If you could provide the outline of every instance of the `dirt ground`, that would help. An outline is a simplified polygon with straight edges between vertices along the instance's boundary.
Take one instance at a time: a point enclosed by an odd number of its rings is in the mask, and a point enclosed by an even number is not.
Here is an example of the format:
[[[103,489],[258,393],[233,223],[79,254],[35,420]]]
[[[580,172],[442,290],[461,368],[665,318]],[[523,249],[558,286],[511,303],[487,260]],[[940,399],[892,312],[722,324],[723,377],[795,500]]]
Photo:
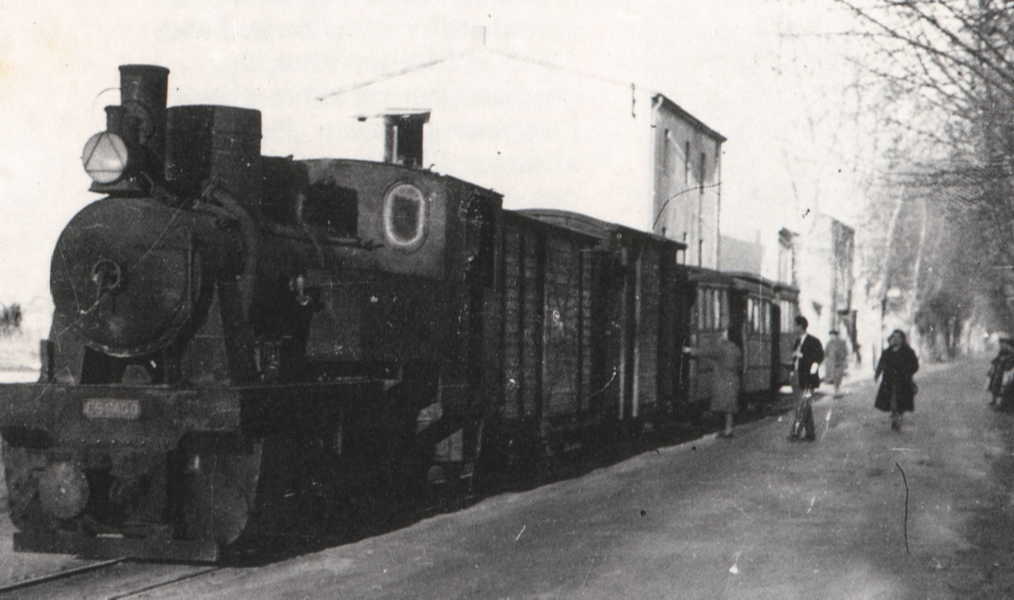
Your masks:
[[[456,513],[437,516],[385,535],[256,568],[230,568],[143,595],[148,598],[421,598],[559,598],[604,599],[627,598],[1014,598],[1014,495],[1014,416],[989,410],[982,391],[986,360],[981,359],[920,372],[916,413],[907,416],[901,433],[891,432],[886,416],[872,409],[873,387],[869,382],[852,385],[843,399],[822,398],[816,405],[820,439],[815,443],[787,442],[788,417],[764,419],[739,428],[733,440],[706,438],[645,453],[585,475],[520,493],[500,494]]]
[[[922,374],[916,413],[907,417],[902,433],[891,432],[886,417],[872,409],[872,384],[854,385],[843,399],[818,401],[819,442],[790,444],[785,438],[789,422],[773,417],[744,427],[730,440],[705,439],[644,454],[580,477],[520,493],[498,495],[457,513],[438,516],[399,531],[254,569],[229,569],[150,595],[154,598],[589,598],[1014,598],[1011,475],[1014,468],[1014,418],[987,409],[981,392],[985,362],[981,359]],[[905,487],[899,467],[904,470],[910,492],[905,522]]]

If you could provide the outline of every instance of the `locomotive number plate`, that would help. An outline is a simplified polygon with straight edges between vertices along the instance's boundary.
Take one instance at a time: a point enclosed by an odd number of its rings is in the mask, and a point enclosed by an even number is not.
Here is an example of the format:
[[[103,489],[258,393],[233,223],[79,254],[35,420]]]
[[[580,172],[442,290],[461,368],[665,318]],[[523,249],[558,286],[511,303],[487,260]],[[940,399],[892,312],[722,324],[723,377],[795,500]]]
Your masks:
[[[141,415],[141,408],[140,401],[135,399],[103,398],[91,398],[85,400],[82,411],[84,416],[90,419],[105,419],[138,420]]]

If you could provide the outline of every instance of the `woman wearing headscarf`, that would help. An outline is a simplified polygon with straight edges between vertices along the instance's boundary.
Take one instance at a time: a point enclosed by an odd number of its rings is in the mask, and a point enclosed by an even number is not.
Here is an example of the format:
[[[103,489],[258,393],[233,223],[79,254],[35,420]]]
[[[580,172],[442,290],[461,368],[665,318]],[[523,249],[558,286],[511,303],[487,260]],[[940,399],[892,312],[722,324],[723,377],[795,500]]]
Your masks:
[[[827,342],[824,346],[825,352],[825,379],[834,386],[834,399],[840,396],[840,386],[847,371],[848,359],[848,350],[845,341],[840,337],[837,330],[832,329],[829,333],[829,338]]]
[[[732,334],[732,329],[725,329],[716,344],[708,350],[700,350],[696,348],[685,348],[684,351],[709,361],[713,364],[712,375],[712,394],[709,407],[712,412],[724,415],[724,429],[717,434],[721,438],[733,438],[733,428],[735,415],[738,411],[740,380],[742,372],[742,351],[730,338]]]
[[[905,334],[900,330],[894,330],[888,338],[889,347],[883,351],[878,363],[875,375],[875,381],[882,376],[874,407],[885,412],[890,412],[891,428],[896,431],[900,430],[903,412],[914,411],[914,397],[917,389],[912,376],[918,371],[919,363],[915,352],[908,346]]]

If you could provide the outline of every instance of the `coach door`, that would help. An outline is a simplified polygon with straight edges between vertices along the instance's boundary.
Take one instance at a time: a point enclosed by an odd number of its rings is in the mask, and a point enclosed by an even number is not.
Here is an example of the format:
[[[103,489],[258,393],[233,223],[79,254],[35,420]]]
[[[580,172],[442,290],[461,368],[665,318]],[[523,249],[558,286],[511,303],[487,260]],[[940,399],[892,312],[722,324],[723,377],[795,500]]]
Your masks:
[[[744,342],[744,332],[746,321],[748,317],[748,310],[747,293],[730,287],[727,292],[729,296],[729,314],[730,340],[740,348],[744,353],[743,360],[743,365],[747,364],[746,348]]]
[[[730,315],[729,332],[730,340],[739,347],[742,353],[742,370],[740,374],[741,388],[745,382],[745,376],[748,365],[752,363],[749,353],[749,346],[746,342],[745,335],[747,320],[749,316],[748,307],[748,292],[728,287]]]
[[[676,343],[674,350],[675,354],[676,366],[673,370],[674,386],[677,391],[674,401],[678,415],[680,410],[688,408],[692,398],[691,356],[683,352],[683,347],[690,347],[694,346],[692,323],[696,320],[692,312],[694,308],[697,295],[697,285],[689,280],[685,272],[681,270],[677,279],[673,296],[675,312],[674,335]],[[674,280],[676,274],[674,269]]]
[[[621,251],[621,271],[622,285],[618,286],[620,297],[618,318],[616,320],[620,341],[617,358],[619,386],[621,394],[618,404],[618,418],[624,421],[636,417],[638,412],[637,399],[637,367],[636,363],[638,319],[638,302],[640,294],[640,253],[634,248],[625,247]]]
[[[771,344],[771,385],[772,395],[776,396],[781,385],[781,371],[782,367],[781,362],[781,309],[778,302],[771,302],[770,318]]]

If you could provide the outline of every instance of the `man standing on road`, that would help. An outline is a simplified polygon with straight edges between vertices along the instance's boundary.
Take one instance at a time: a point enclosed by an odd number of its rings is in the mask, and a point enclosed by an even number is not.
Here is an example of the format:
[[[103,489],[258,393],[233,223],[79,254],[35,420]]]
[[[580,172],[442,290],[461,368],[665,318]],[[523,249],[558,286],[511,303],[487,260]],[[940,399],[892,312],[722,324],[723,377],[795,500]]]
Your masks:
[[[817,371],[824,357],[823,347],[820,341],[807,333],[808,322],[805,317],[797,316],[795,320],[796,332],[798,337],[793,348],[793,360],[791,381],[796,405],[793,424],[789,437],[790,442],[802,439],[813,442],[816,438],[812,409],[812,392],[818,386],[820,381]]]

